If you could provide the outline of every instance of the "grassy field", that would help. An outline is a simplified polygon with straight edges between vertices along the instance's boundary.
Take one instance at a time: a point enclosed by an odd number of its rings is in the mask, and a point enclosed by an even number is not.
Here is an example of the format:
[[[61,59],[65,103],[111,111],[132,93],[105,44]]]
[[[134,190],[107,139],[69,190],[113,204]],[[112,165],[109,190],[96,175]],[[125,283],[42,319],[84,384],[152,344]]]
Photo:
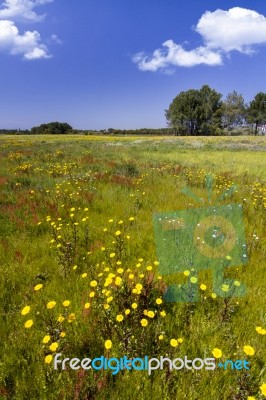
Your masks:
[[[266,398],[266,295],[266,240],[265,227],[266,191],[266,140],[262,137],[161,137],[40,136],[0,136],[0,303],[1,309],[0,332],[0,399],[31,400],[152,399],[205,400],[261,400]],[[221,282],[221,287],[213,286],[213,270],[197,271],[197,266],[186,267],[185,253],[177,273],[168,276],[161,273],[153,226],[154,213],[184,210],[189,213],[198,207],[222,206],[227,204],[242,204],[248,261],[245,265],[230,265],[234,255],[234,250],[222,258],[226,281]],[[146,370],[123,370],[114,375],[112,370],[91,370],[53,369],[55,353],[62,353],[61,358],[136,357],[201,358],[215,358],[217,367],[213,370],[170,369],[165,361],[165,368],[148,374]],[[164,295],[172,282],[189,287],[190,292],[199,294],[197,301],[167,302]],[[248,360],[251,369],[218,368],[218,363],[228,360]],[[245,296],[233,296],[239,286],[248,288]]]

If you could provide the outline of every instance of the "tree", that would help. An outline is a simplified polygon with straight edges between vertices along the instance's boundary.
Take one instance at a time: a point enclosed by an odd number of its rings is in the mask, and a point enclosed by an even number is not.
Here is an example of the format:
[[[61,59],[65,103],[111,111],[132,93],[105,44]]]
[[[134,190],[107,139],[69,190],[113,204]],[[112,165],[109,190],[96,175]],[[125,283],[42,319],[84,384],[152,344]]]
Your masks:
[[[255,125],[255,135],[257,135],[259,125],[265,124],[266,122],[266,93],[260,92],[259,92],[251,102],[248,111],[248,121],[253,124]]]
[[[204,85],[200,90],[191,89],[176,96],[165,113],[168,125],[174,128],[176,134],[195,135],[202,135],[217,134],[221,128],[221,99],[222,95],[209,87],[208,85]]]
[[[67,123],[55,122],[50,122],[52,123],[42,124],[40,126],[34,127],[31,129],[31,133],[34,134],[65,134],[72,131],[72,127]]]
[[[245,121],[246,112],[246,108],[244,100],[242,94],[238,94],[234,89],[234,91],[228,94],[222,106],[222,121],[223,127],[230,129],[234,129],[233,128],[243,124]]]

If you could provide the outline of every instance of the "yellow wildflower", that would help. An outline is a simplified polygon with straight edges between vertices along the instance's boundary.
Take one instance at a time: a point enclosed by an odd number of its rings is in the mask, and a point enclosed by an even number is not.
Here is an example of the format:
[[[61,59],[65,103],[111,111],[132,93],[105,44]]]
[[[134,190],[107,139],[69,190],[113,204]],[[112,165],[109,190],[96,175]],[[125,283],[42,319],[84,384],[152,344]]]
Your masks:
[[[50,364],[53,358],[54,357],[50,354],[46,356],[44,360],[46,364]]]
[[[22,309],[21,314],[24,315],[25,315],[29,313],[30,311],[30,306],[26,306]]]
[[[33,324],[33,320],[31,319],[29,320],[27,320],[24,325],[25,328],[30,328]]]
[[[112,346],[112,341],[110,340],[106,340],[105,343],[105,347],[108,351]]]
[[[218,348],[214,348],[212,352],[213,356],[216,358],[220,358],[222,355],[222,351]]]
[[[49,342],[51,338],[50,335],[45,335],[42,341],[44,344],[48,343]]]
[[[51,309],[55,307],[56,303],[55,301],[51,301],[47,303],[47,309]]]
[[[38,285],[34,286],[34,291],[39,291],[42,287],[43,289],[43,284],[36,284]]]

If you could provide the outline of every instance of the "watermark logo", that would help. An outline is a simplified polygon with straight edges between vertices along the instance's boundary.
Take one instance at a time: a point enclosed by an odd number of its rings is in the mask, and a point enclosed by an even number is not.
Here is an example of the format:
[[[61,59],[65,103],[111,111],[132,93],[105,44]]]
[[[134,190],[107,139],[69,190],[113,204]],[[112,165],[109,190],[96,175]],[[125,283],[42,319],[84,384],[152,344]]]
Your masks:
[[[234,296],[241,297],[247,292],[244,285],[232,279],[224,279],[225,268],[239,266],[247,263],[247,251],[243,219],[243,212],[241,204],[233,204],[219,205],[220,201],[230,197],[236,190],[236,186],[230,186],[216,201],[217,205],[190,209],[157,213],[153,217],[154,232],[159,264],[159,273],[167,278],[191,269],[196,283],[198,273],[203,270],[211,270],[213,275],[213,290],[219,297]],[[187,278],[188,282],[184,284],[169,284],[164,300],[174,302],[194,302],[198,300],[198,285]],[[214,180],[211,175],[205,177],[208,203],[212,200]],[[203,200],[198,197],[187,187],[181,191],[201,204]]]
[[[53,366],[55,370],[64,370],[69,369],[76,370],[80,369],[97,371],[102,370],[108,370],[112,371],[112,375],[116,375],[121,371],[126,370],[147,371],[150,376],[153,371],[166,369],[167,367],[170,371],[175,370],[180,370],[184,369],[189,370],[214,370],[218,368],[226,370],[228,369],[235,370],[249,370],[249,362],[245,360],[235,360],[237,361],[228,360],[223,363],[220,362],[217,366],[215,358],[198,358],[190,359],[186,356],[179,358],[171,359],[167,357],[160,356],[159,358],[150,358],[148,355],[143,358],[130,358],[126,356],[119,358],[114,357],[108,358],[101,356],[93,359],[87,358],[80,359],[78,358],[62,358],[62,353],[56,353],[54,359]]]

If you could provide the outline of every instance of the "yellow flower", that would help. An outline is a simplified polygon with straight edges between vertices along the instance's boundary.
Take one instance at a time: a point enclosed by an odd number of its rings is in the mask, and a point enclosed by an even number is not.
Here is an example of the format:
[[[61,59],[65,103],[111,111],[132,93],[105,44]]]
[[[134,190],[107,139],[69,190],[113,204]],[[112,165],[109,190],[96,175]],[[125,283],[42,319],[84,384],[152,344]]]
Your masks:
[[[145,327],[149,324],[148,323],[147,319],[142,319],[141,321],[141,325],[144,327]]]
[[[58,322],[60,323],[64,321],[65,319],[61,314],[57,319]]]
[[[142,284],[138,283],[139,284],[135,284],[137,285],[135,286],[137,290],[138,291],[142,290],[143,286]]]
[[[162,304],[162,299],[161,298],[157,298],[156,301],[157,306],[158,305]]]
[[[120,232],[119,230],[115,232],[116,237],[117,236],[121,235],[121,230]]]
[[[149,271],[153,270],[152,269],[152,266],[147,266],[146,270]]]
[[[54,357],[50,354],[46,356],[44,360],[46,364],[50,364],[53,358]]]
[[[119,322],[122,322],[124,318],[122,314],[120,314],[116,316],[116,320]]]
[[[130,280],[134,279],[134,274],[129,274],[129,276],[128,276]]]
[[[129,220],[130,221],[134,221],[136,219],[134,217],[130,217]]]
[[[62,331],[60,334],[60,337],[65,337],[66,335],[66,333]]]
[[[164,336],[162,335],[163,334],[159,335],[158,339],[161,340],[163,340]]]
[[[104,304],[104,306],[103,306],[105,310],[107,310],[111,307],[110,306],[109,304]]]
[[[261,385],[260,388],[262,395],[266,396],[266,384],[265,383]]]
[[[183,339],[182,338],[179,338],[177,339],[178,343],[181,343],[179,344],[183,343]]]
[[[96,287],[97,286],[97,282],[98,281],[94,280],[90,282],[90,286],[92,287]]]
[[[119,220],[121,221],[118,221],[118,224],[123,224],[123,220]]]
[[[216,358],[220,358],[222,355],[222,351],[218,348],[214,348],[212,352],[213,356]]]
[[[231,256],[227,255],[225,258],[228,260],[231,260]]]
[[[85,309],[86,309],[90,308],[91,304],[89,303],[85,303],[85,306],[84,304]]]
[[[131,307],[134,309],[136,309],[138,307],[137,303],[133,303]]]
[[[136,288],[133,288],[132,291],[133,294],[137,294],[137,292],[138,292]]]
[[[77,269],[77,265],[74,265],[73,268],[73,270],[76,270]]]
[[[64,300],[66,301],[62,301],[64,302],[62,303],[64,307],[68,307],[70,305],[70,301],[68,300]]]
[[[122,278],[120,277],[116,277],[115,279],[115,283],[117,286],[121,285],[122,282]]]
[[[201,284],[200,287],[201,290],[204,291],[208,288],[207,287],[205,284]]]
[[[111,253],[110,255],[110,259],[111,258],[115,257],[115,253]]]
[[[89,297],[91,298],[95,297],[95,291],[94,293],[93,291],[89,293]]]
[[[104,284],[104,287],[109,286],[111,283],[112,285],[113,279],[109,277],[108,277],[107,277]]]
[[[119,274],[123,273],[124,272],[123,268],[118,268],[117,271]]]
[[[173,348],[174,347],[178,346],[178,341],[176,339],[172,339],[170,340],[170,344]]]
[[[51,309],[55,307],[56,303],[55,301],[51,301],[47,303],[47,309]]]
[[[191,283],[197,283],[197,278],[195,277],[191,277],[190,280]]]
[[[247,400],[256,400],[254,396],[249,396],[248,395]]]
[[[234,281],[234,285],[238,287],[241,285],[239,281]]]
[[[255,353],[255,351],[253,347],[248,345],[247,345],[243,347],[243,350],[247,356],[248,355],[253,356]]]
[[[75,318],[75,313],[70,313],[72,314],[69,314],[68,318],[68,322],[70,322],[70,323],[74,321],[76,317]]]
[[[110,303],[113,299],[113,297],[111,296],[109,297],[108,297],[106,301],[108,302],[106,303]]]
[[[110,340],[106,340],[105,343],[105,347],[108,351],[112,346],[112,341]]]
[[[260,327],[256,327],[257,334],[258,333],[264,335],[266,334],[266,329],[264,329]]]
[[[37,291],[41,289],[42,287],[43,289],[43,284],[38,284],[34,287],[34,291]]]
[[[49,342],[51,338],[50,339],[50,335],[45,335],[42,341],[44,344],[48,343]]]
[[[24,325],[25,328],[30,328],[33,324],[33,320],[31,319],[29,320],[27,320]]]
[[[29,313],[30,311],[30,306],[26,306],[22,309],[21,314],[24,315],[25,315]]]
[[[53,342],[49,347],[50,350],[54,352],[57,350],[58,346],[59,346],[57,342]]]
[[[159,264],[159,262],[158,261],[154,261],[154,265],[158,266]]]
[[[126,315],[130,314],[131,310],[130,312],[130,309],[126,309],[125,312]]]
[[[143,273],[139,275],[140,278],[144,278],[145,275]]]
[[[148,310],[147,315],[149,318],[154,318],[155,314],[153,311],[149,311]]]
[[[83,273],[81,276],[82,278],[86,278],[87,277],[87,273]]]
[[[229,291],[229,285],[225,284],[223,284],[222,287],[222,291],[227,292]]]
[[[166,316],[166,312],[165,311],[161,311],[160,314],[163,318],[164,317]]]
[[[216,293],[212,293],[211,296],[213,299],[216,299],[217,297]]]
[[[75,208],[73,207],[69,210],[73,212],[74,210],[75,212]]]
[[[186,270],[185,269],[184,274],[185,276],[189,276],[190,275],[190,271]]]

